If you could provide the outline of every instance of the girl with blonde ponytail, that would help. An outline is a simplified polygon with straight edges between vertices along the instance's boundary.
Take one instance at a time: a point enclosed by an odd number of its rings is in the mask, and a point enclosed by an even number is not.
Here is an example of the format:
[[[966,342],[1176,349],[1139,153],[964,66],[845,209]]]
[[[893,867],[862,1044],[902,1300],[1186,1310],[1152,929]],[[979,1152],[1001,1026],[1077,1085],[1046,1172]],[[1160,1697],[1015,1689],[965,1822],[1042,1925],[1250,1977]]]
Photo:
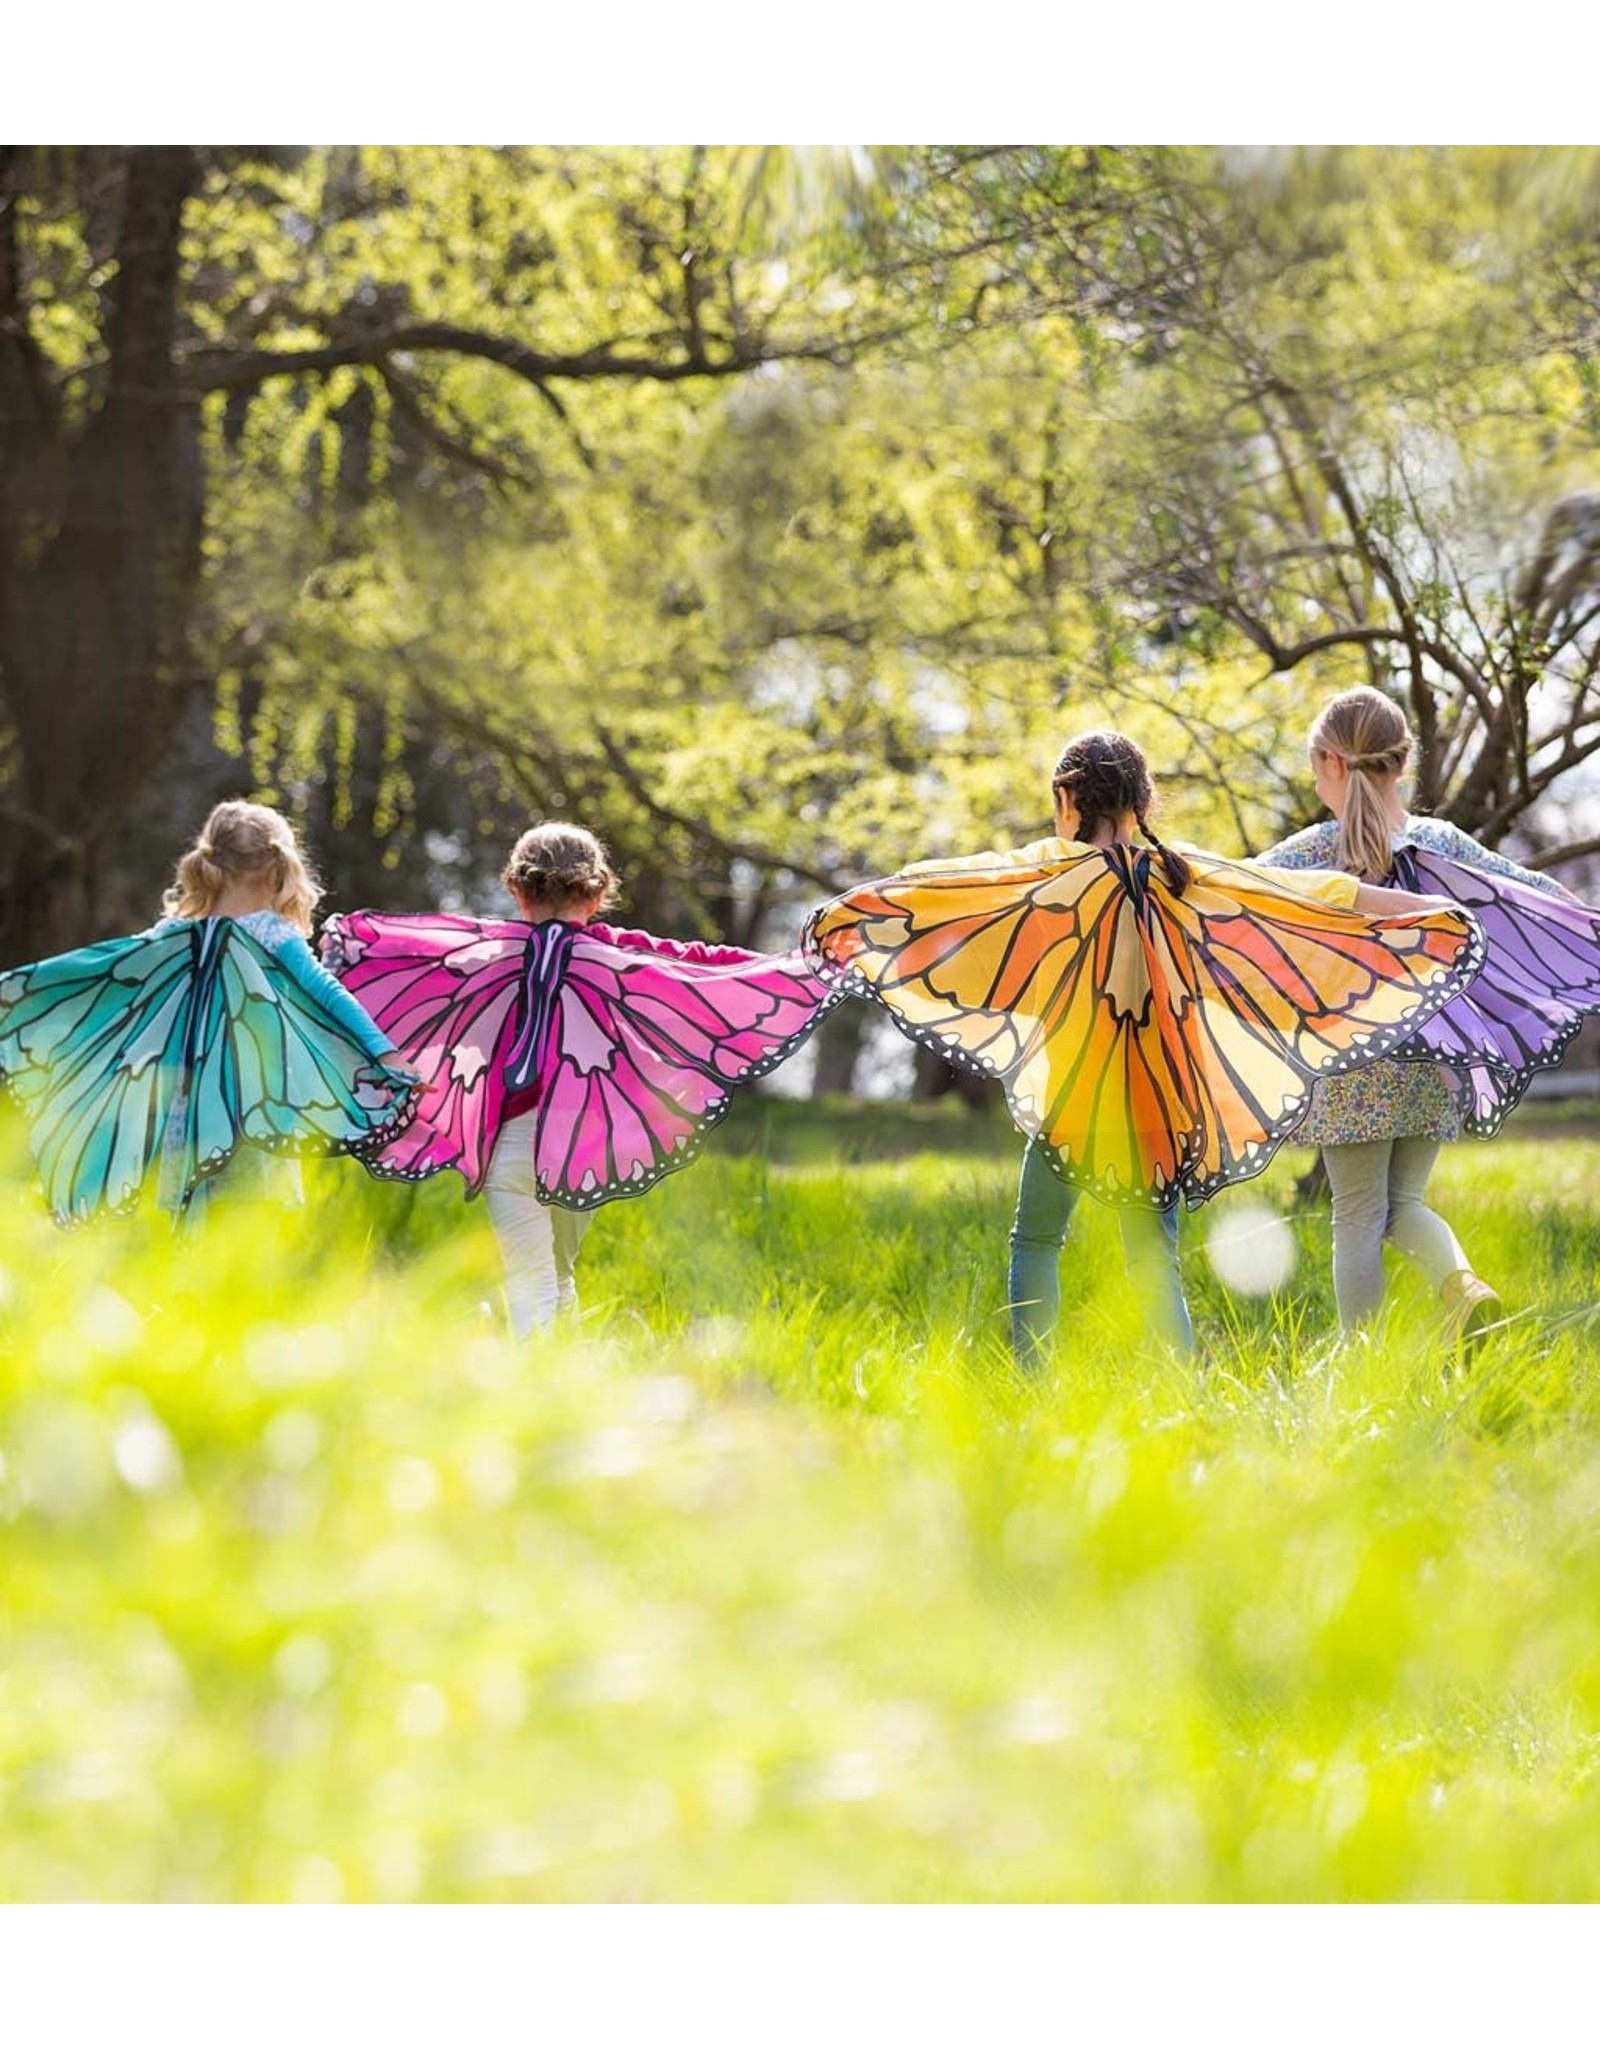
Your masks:
[[[1447,1223],[1425,1203],[1423,1194],[1441,1143],[1463,1132],[1489,1136],[1520,1094],[1533,1065],[1553,1064],[1583,1009],[1600,998],[1600,950],[1589,968],[1582,963],[1597,937],[1582,906],[1547,910],[1524,892],[1576,906],[1578,900],[1549,877],[1519,866],[1443,820],[1409,814],[1400,791],[1414,745],[1406,717],[1392,699],[1363,686],[1341,694],[1326,706],[1309,733],[1309,756],[1317,791],[1333,818],[1290,837],[1260,857],[1265,866],[1294,870],[1334,866],[1374,884],[1434,889],[1473,908],[1489,937],[1482,978],[1389,1059],[1319,1083],[1299,1137],[1321,1146],[1332,1194],[1334,1284],[1340,1320],[1347,1329],[1373,1318],[1384,1300],[1383,1247],[1386,1241],[1417,1264],[1438,1289],[1453,1335],[1467,1340],[1499,1317],[1498,1295],[1476,1272]],[[1525,1007],[1531,998],[1522,969],[1497,960],[1496,937],[1512,909],[1526,930],[1542,917],[1564,924],[1561,952],[1585,987],[1543,990],[1547,1020],[1524,1036],[1513,1058],[1474,1001],[1488,991],[1503,1017],[1506,996]],[[1510,970],[1519,985],[1500,987],[1498,977]]]
[[[309,941],[314,912],[323,892],[307,866],[288,821],[267,806],[231,799],[214,807],[196,844],[178,860],[174,883],[164,894],[163,909],[170,919],[189,920],[217,915],[271,913]]]
[[[110,940],[0,976],[0,1071],[27,1115],[48,1201],[62,1223],[131,1209],[159,1157],[161,1205],[193,1223],[218,1191],[297,1204],[303,1197],[295,1153],[308,1149],[355,1152],[384,1141],[407,1121],[417,1077],[366,1013],[314,959],[307,943],[318,890],[286,820],[263,805],[233,800],[215,806],[195,844],[181,857],[159,921],[145,933]]]

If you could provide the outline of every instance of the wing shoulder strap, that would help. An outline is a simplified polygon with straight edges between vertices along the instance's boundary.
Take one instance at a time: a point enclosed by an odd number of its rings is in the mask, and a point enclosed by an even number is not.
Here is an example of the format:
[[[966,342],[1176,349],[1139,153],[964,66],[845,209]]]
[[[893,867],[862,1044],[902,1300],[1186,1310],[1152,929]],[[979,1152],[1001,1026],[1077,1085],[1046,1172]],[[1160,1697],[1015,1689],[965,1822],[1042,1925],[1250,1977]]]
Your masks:
[[[506,1057],[505,1082],[510,1091],[521,1091],[535,1086],[539,1079],[539,1061],[579,927],[556,920],[532,927],[524,959],[521,1020]]]

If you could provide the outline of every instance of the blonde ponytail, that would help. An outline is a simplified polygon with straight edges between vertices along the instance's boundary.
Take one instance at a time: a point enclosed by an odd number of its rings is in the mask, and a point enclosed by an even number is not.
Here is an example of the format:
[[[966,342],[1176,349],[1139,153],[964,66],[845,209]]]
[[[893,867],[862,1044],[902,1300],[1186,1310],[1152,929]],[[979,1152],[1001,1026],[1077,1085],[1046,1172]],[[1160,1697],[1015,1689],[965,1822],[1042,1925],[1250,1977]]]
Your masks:
[[[1312,754],[1336,757],[1345,762],[1348,777],[1335,857],[1338,866],[1348,872],[1377,882],[1386,878],[1394,867],[1390,822],[1384,799],[1387,790],[1406,771],[1414,740],[1400,707],[1376,690],[1364,686],[1342,694],[1326,707],[1310,732],[1309,744]]]
[[[203,839],[182,857],[177,865],[175,885],[165,893],[164,904],[170,914],[185,917],[205,915],[204,909],[190,906],[209,905],[219,899],[229,879],[215,860],[210,843]]]
[[[1387,877],[1393,865],[1391,827],[1378,789],[1367,770],[1352,765],[1349,770],[1344,812],[1340,820],[1335,860],[1338,866],[1353,875],[1377,882]]]

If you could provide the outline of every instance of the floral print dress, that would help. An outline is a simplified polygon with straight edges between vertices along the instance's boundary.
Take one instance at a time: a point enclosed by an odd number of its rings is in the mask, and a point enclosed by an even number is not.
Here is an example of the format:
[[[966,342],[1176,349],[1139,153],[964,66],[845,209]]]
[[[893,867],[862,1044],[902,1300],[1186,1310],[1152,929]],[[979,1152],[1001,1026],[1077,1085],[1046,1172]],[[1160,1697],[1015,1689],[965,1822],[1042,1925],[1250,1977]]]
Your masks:
[[[1320,1146],[1417,1137],[1446,1140],[1460,1136],[1461,1114],[1443,1068],[1436,1063],[1388,1058],[1317,1084],[1309,1112],[1294,1137],[1301,1142]],[[1485,847],[1450,822],[1430,817],[1411,817],[1391,841],[1396,848],[1411,844],[1490,874],[1498,874],[1549,894],[1570,894],[1550,877],[1525,868]],[[1328,820],[1297,833],[1255,858],[1261,866],[1289,869],[1328,868],[1337,862],[1338,820]]]

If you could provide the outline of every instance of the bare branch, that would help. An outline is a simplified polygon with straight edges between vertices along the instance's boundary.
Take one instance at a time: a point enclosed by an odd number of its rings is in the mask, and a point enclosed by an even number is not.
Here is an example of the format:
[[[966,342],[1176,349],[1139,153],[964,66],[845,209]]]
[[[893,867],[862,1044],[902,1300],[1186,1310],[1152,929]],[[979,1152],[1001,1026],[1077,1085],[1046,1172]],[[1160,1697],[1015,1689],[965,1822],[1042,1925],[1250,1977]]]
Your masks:
[[[208,347],[189,350],[181,363],[187,385],[194,392],[250,389],[279,376],[297,376],[357,365],[376,365],[395,355],[443,352],[492,362],[534,386],[548,400],[547,386],[553,381],[623,380],[668,383],[738,375],[764,363],[815,361],[842,367],[858,348],[889,338],[891,330],[845,339],[815,339],[784,343],[756,338],[728,343],[720,356],[638,354],[628,342],[608,342],[570,353],[548,353],[512,339],[442,322],[406,324],[302,349],[230,351]]]
[[[480,445],[459,419],[448,425],[439,417],[414,384],[389,362],[379,364],[378,371],[398,410],[441,453],[497,483],[511,488],[526,489],[535,481],[526,470],[502,460]],[[430,404],[446,408],[435,397]]]
[[[1568,862],[1600,853],[1600,836],[1595,836],[1550,849],[1527,856],[1521,864],[1539,872]]]
[[[1335,628],[1288,647],[1278,643],[1263,625],[1248,634],[1268,657],[1272,673],[1287,673],[1315,654],[1340,646],[1376,646],[1386,644],[1407,644],[1407,635],[1402,629],[1391,627],[1349,627]]]
[[[703,822],[663,804],[639,774],[623,746],[597,721],[591,730],[606,759],[631,796],[654,817],[681,830],[725,859],[745,861],[765,872],[783,870],[835,893],[849,878],[813,868],[745,842],[730,839]]]

